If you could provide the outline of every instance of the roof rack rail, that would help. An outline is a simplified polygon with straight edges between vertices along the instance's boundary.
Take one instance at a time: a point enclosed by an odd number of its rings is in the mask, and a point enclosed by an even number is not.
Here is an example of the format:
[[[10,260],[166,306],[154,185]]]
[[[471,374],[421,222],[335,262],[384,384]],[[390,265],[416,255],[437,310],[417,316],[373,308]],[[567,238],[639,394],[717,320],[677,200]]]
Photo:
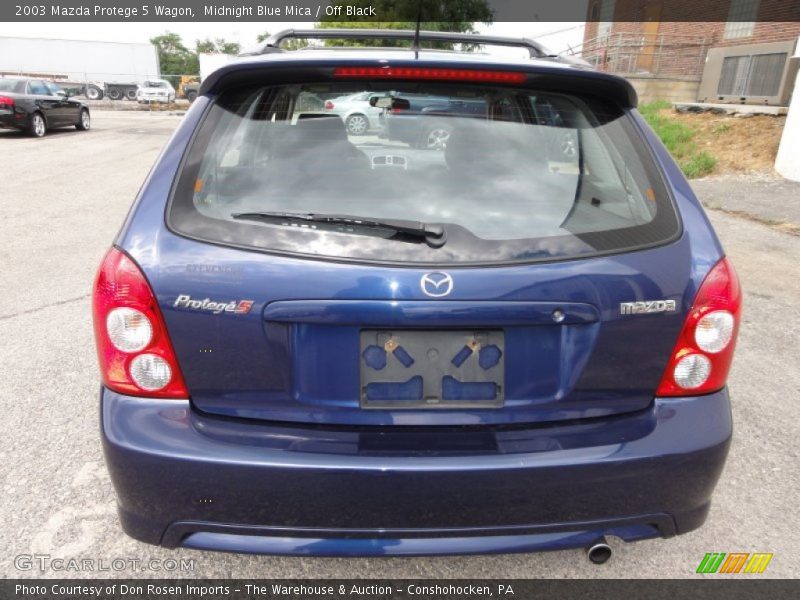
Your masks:
[[[370,39],[414,41],[445,42],[527,48],[531,58],[556,58],[557,56],[549,53],[544,46],[533,40],[525,38],[513,38],[452,32],[420,31],[417,39],[417,32],[413,30],[367,29],[347,29],[319,28],[317,29],[287,29],[270,36],[262,45],[254,50],[241,53],[240,56],[248,56],[272,53],[282,51],[280,46],[283,41],[289,39],[340,39],[363,40]]]

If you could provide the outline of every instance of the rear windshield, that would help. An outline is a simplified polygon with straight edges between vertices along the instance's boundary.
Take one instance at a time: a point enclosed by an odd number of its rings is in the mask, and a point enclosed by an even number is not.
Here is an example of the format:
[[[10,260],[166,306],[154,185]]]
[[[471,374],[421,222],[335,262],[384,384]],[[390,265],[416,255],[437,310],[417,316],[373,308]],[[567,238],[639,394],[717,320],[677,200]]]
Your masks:
[[[276,86],[231,90],[221,95],[207,114],[185,160],[169,209],[169,225],[177,232],[198,239],[271,252],[367,262],[415,264],[486,264],[558,259],[629,250],[663,243],[678,234],[677,216],[657,172],[628,115],[616,107],[588,98],[540,90],[438,83],[365,82]]]
[[[0,91],[5,92],[20,92],[24,87],[24,81],[21,80],[0,78]]]

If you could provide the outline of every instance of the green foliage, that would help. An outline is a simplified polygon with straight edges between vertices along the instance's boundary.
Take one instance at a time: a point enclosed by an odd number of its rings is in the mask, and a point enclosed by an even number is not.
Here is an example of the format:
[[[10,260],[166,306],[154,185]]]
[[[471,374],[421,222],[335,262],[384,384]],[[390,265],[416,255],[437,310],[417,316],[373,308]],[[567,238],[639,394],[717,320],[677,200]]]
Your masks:
[[[474,24],[480,22],[488,24],[492,22],[493,15],[485,0],[407,0],[332,0],[331,5],[352,6],[366,8],[372,6],[387,21],[375,22],[354,17],[349,21],[337,21],[338,16],[324,16],[316,26],[323,28],[352,28],[415,29],[417,18],[421,15],[421,30],[475,33]],[[373,46],[387,46],[410,45],[388,40],[348,40],[346,45]],[[435,44],[431,47],[443,49],[452,49],[452,44]],[[325,43],[332,46],[341,45],[345,42],[337,40],[329,40]]]
[[[241,48],[239,42],[228,42],[219,38],[216,41],[219,52],[224,54],[235,55],[239,54]]]
[[[198,54],[205,53],[216,53],[216,46],[214,42],[208,38],[204,40],[197,40],[195,48]]]
[[[182,40],[179,34],[168,31],[161,35],[151,38],[150,42],[156,46],[158,50],[171,54],[186,53],[190,52],[183,44]]]
[[[453,24],[460,29],[446,29],[453,31],[469,31],[462,28],[466,25],[471,26],[473,22],[491,23],[493,18],[492,12],[485,0],[332,0],[330,4],[334,6],[343,6],[343,10],[348,6],[366,9],[372,7],[386,21],[378,23],[373,21],[371,27],[383,27],[389,22],[402,22],[413,27],[420,13],[420,8],[423,23],[432,25],[438,22],[442,26]],[[350,21],[337,23],[328,27],[351,26],[355,22],[369,22],[368,17],[350,17]],[[337,16],[323,16],[322,22],[336,22]]]
[[[213,41],[207,37],[205,40],[197,40],[195,48],[197,54],[204,53],[218,53],[234,55],[240,53],[240,44],[235,42],[229,42],[221,38],[217,38]]]
[[[377,13],[388,20],[378,22],[355,17],[347,21],[336,21],[341,16],[323,16],[320,22],[314,25],[319,28],[370,29],[415,29],[420,6],[422,7],[421,29],[431,31],[475,33],[474,24],[478,21],[489,25],[492,21],[493,15],[485,0],[331,0],[330,5],[341,5],[345,11],[347,6],[362,8],[374,7]],[[327,46],[374,46],[383,47],[410,46],[409,42],[398,42],[387,40],[325,40]],[[282,44],[283,49],[292,50],[302,49],[309,45],[306,40],[288,40]],[[441,49],[452,49],[452,44],[431,44],[430,47]],[[268,31],[257,36],[257,42],[262,43],[270,36]]]
[[[309,45],[308,41],[303,39],[289,39],[282,43],[282,48],[288,50],[299,50],[308,47]],[[265,32],[258,35],[257,38],[257,42],[260,43],[264,42],[271,34],[269,32]]]
[[[691,157],[680,166],[688,178],[695,178],[700,177],[709,173],[713,170],[716,165],[717,161],[712,155],[705,151],[701,151]]]
[[[638,109],[641,114],[647,119],[657,116],[659,111],[673,107],[670,103],[664,100],[656,100],[652,102],[639,105]]]
[[[180,78],[169,77],[176,75],[199,75],[199,62],[197,54],[192,52],[184,45],[180,36],[172,32],[165,32],[164,34],[151,38],[150,42],[157,48],[161,73],[164,78],[170,80],[174,87]]]
[[[730,123],[723,122],[716,125],[712,128],[712,132],[716,134],[721,134],[730,131],[732,127]]]
[[[690,178],[700,177],[711,172],[716,165],[716,159],[706,151],[698,151],[697,146],[693,139],[696,133],[694,129],[663,114],[662,111],[673,106],[668,102],[660,100],[640,105],[639,111],[678,163],[685,175]]]
[[[238,54],[241,46],[235,42],[229,42],[221,38],[200,40],[196,41],[194,51],[189,50],[184,44],[179,34],[167,31],[161,35],[153,37],[150,41],[157,49],[162,77],[171,82],[176,89],[180,84],[180,75],[199,75],[199,53],[213,53]]]

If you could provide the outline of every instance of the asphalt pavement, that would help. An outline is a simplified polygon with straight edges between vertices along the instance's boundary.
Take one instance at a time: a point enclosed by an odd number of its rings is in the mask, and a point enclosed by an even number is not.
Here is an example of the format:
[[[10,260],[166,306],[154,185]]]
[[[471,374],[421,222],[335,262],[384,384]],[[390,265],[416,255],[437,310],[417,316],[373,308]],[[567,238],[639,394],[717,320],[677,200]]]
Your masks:
[[[0,577],[164,576],[221,577],[436,577],[451,578],[606,577],[691,578],[706,552],[771,552],[775,555],[763,577],[797,577],[800,542],[800,512],[797,507],[800,380],[800,321],[796,304],[800,294],[800,236],[743,217],[712,210],[709,214],[742,280],[745,292],[744,321],[730,382],[736,435],[705,527],[680,537],[627,544],[613,541],[614,555],[609,563],[596,567],[578,550],[533,554],[462,557],[347,559],[252,556],[163,549],[136,542],[121,533],[115,511],[115,496],[103,463],[98,428],[98,377],[91,328],[90,290],[96,267],[110,244],[149,169],[181,117],[154,113],[96,113],[92,132],[53,132],[43,139],[31,139],[14,132],[0,132],[0,258],[0,424],[0,549]],[[184,560],[186,570],[167,571],[175,565],[167,559]],[[60,570],[76,564],[94,571]]]
[[[707,208],[743,217],[769,225],[779,230],[800,234],[800,182],[794,182],[778,177],[742,174],[734,176],[713,176],[694,181],[693,188]]]

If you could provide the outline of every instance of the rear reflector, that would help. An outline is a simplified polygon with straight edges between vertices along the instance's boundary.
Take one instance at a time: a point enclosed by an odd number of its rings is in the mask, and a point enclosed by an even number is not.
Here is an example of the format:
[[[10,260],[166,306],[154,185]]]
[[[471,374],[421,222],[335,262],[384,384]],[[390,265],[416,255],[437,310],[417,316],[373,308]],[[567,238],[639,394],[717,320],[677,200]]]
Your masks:
[[[94,330],[100,368],[104,385],[114,391],[129,395],[164,398],[188,398],[188,393],[157,301],[144,275],[132,259],[113,247],[106,255],[99,269],[94,287],[93,302]]]
[[[351,78],[426,80],[440,80],[497,83],[520,84],[527,80],[527,74],[522,72],[463,69],[424,68],[418,67],[387,67],[338,67],[334,69],[334,77],[341,78]]]
[[[737,276],[727,259],[722,259],[709,272],[697,293],[690,311],[688,312],[681,332],[656,394],[661,397],[673,396],[699,395],[717,391],[725,386],[735,347],[741,311],[741,292]]]

